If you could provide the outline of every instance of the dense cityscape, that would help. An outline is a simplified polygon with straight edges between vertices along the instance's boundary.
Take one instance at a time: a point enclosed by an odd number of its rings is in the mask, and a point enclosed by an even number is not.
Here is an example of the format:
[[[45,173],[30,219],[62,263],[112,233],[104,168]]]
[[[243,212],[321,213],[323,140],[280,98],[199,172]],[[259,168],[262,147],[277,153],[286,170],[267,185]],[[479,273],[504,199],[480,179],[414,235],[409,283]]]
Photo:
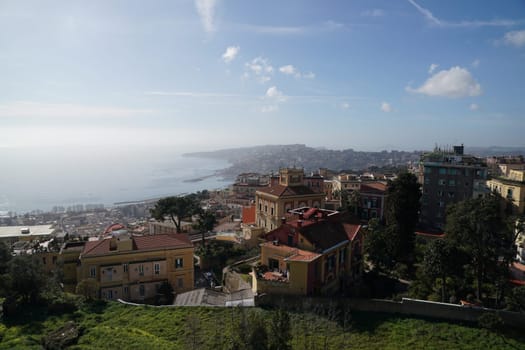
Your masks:
[[[388,162],[384,168],[374,167],[351,172],[321,168],[308,174],[297,164],[266,173],[238,173],[235,182],[224,189],[206,190],[176,197],[137,201],[106,208],[97,204],[57,206],[51,212],[9,213],[0,218],[0,239],[2,240],[3,318],[8,319],[27,303],[30,305],[59,293],[75,293],[85,300],[103,300],[135,305],[276,307],[284,308],[305,307],[300,301],[313,300],[331,313],[327,300],[339,300],[349,310],[395,312],[458,321],[478,322],[482,326],[495,330],[503,325],[522,328],[525,288],[524,209],[525,208],[525,161],[522,155],[492,156],[486,158],[465,154],[463,145],[421,153],[418,161]],[[67,340],[47,339],[52,344]],[[281,305],[285,297],[289,307]]]

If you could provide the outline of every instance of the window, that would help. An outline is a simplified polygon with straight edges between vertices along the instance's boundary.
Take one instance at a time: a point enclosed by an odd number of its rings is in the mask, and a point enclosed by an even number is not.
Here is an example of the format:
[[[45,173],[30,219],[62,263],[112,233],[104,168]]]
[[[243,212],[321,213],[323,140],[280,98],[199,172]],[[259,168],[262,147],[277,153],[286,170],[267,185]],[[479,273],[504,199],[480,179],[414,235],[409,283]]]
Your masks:
[[[184,282],[183,278],[178,278],[177,281],[177,287],[179,288],[183,288],[184,286]]]
[[[432,168],[428,167],[424,167],[424,172],[425,174],[429,174],[432,173]]]
[[[140,286],[139,284],[139,295],[142,297],[146,296],[145,295],[145,287],[142,283]]]
[[[95,278],[96,276],[96,267],[91,267],[90,270],[90,277]]]
[[[124,273],[127,273],[128,271],[128,264],[123,264],[123,269]]]
[[[455,180],[451,179],[450,181],[449,179],[449,186],[455,186]]]
[[[183,266],[183,260],[182,258],[178,258],[176,259],[175,260],[175,268],[182,268]]]
[[[127,286],[125,286],[123,290],[124,291],[124,295],[127,296],[129,295],[129,287]]]
[[[445,207],[445,202],[441,201],[439,201],[439,207]]]
[[[269,270],[278,270],[279,268],[279,261],[277,259],[269,258],[268,259],[268,266]]]
[[[429,178],[425,178],[424,181],[425,184],[430,184],[430,179]]]
[[[140,276],[144,276],[144,265],[142,264],[141,263],[138,267],[139,274]]]
[[[446,168],[439,168],[439,174],[442,175],[446,174],[447,170]]]
[[[454,198],[455,194],[454,192],[449,191],[448,194],[449,199],[450,198]]]
[[[457,175],[457,169],[451,169],[453,168],[449,169],[448,170],[449,175]]]
[[[267,213],[268,212],[268,208],[266,204],[264,207],[264,212]]]
[[[339,255],[339,263],[342,264],[344,263],[345,259],[345,249],[341,249],[343,250],[340,250]]]
[[[506,198],[508,199],[512,199],[513,197],[513,190],[512,188],[508,188],[507,191],[507,193]]]
[[[155,275],[159,275],[160,273],[160,264],[156,263],[154,265],[154,273]]]
[[[52,264],[55,265],[56,265],[57,258],[58,257],[54,256],[52,258]]]
[[[438,185],[444,186],[446,184],[446,180],[444,179],[439,179],[438,181]]]
[[[437,192],[437,193],[439,197],[442,197],[444,195],[444,191],[440,190]]]
[[[271,207],[271,215],[274,215],[274,209],[275,208]]]
[[[46,265],[46,257],[42,257],[43,266],[44,265]]]
[[[109,290],[108,292],[107,290],[107,299],[113,299],[113,290]]]

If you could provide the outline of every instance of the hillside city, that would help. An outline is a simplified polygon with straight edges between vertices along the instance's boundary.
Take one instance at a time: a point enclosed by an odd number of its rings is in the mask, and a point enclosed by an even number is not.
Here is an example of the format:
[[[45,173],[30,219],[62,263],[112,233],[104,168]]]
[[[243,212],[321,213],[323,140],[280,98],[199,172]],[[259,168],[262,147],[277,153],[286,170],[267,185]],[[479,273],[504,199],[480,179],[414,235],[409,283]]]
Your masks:
[[[465,153],[464,145],[419,152],[417,159],[407,155],[358,171],[334,170],[324,166],[307,172],[299,160],[292,166],[280,167],[267,172],[242,172],[237,175],[234,183],[223,189],[211,189],[185,195],[120,204],[109,207],[99,204],[56,206],[51,212],[37,211],[23,214],[9,213],[0,218],[0,273],[4,282],[1,290],[3,318],[14,317],[21,306],[42,299],[51,283],[58,293],[77,295],[85,300],[116,302],[132,305],[156,305],[216,307],[274,307],[286,301],[289,307],[306,300],[321,304],[337,299],[352,310],[407,314],[453,321],[486,322],[488,328],[507,327],[522,329],[525,324],[525,158],[521,155],[480,157]]]

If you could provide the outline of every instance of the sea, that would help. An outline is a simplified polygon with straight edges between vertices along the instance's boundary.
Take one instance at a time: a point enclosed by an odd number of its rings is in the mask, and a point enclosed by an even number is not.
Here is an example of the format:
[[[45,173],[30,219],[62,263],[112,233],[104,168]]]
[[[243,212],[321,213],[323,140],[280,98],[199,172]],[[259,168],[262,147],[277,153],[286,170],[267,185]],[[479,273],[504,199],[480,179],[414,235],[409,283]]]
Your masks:
[[[195,192],[205,189],[211,190],[224,188],[232,183],[231,179],[223,179],[216,171],[229,167],[229,162],[222,160],[186,157],[181,151],[176,149],[119,147],[82,147],[69,148],[0,148],[0,215],[5,215],[9,212],[16,213],[24,213],[36,210],[50,211],[56,206],[66,207],[81,204],[102,204],[107,207],[120,202],[139,201]]]

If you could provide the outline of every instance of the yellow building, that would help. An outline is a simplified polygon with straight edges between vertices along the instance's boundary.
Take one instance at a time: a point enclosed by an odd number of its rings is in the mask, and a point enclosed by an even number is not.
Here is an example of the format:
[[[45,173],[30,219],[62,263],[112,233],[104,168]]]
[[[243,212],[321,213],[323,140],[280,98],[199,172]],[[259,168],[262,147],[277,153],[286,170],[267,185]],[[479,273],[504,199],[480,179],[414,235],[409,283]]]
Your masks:
[[[510,206],[510,208],[514,214],[523,214],[525,211],[525,170],[515,169],[510,169],[507,176],[495,178],[487,181],[487,185],[491,191],[498,193],[505,199]]]
[[[80,256],[80,265],[78,275],[78,282],[85,280],[95,285],[94,292],[102,299],[114,300],[119,299],[143,302],[150,302],[154,300],[162,284],[168,282],[176,293],[184,292],[193,289],[194,283],[194,270],[193,261],[194,247],[186,234],[159,234],[147,236],[131,236],[123,235],[92,242],[87,242]]]
[[[292,294],[301,295],[327,295],[332,294],[352,285],[362,274],[363,262],[362,258],[363,238],[360,225],[341,222],[338,212],[311,208],[307,210],[293,210],[292,214],[297,214],[298,219],[287,221],[278,228],[264,235],[266,242],[261,244],[261,264],[263,268],[259,269],[253,277],[252,287],[256,293]]]
[[[325,195],[322,190],[316,191],[305,185],[304,174],[303,169],[289,168],[280,169],[279,183],[257,190],[255,195],[256,215],[256,225],[263,228],[267,232],[277,228],[280,224],[281,220],[291,209],[303,207],[315,207],[320,208],[324,207]]]

